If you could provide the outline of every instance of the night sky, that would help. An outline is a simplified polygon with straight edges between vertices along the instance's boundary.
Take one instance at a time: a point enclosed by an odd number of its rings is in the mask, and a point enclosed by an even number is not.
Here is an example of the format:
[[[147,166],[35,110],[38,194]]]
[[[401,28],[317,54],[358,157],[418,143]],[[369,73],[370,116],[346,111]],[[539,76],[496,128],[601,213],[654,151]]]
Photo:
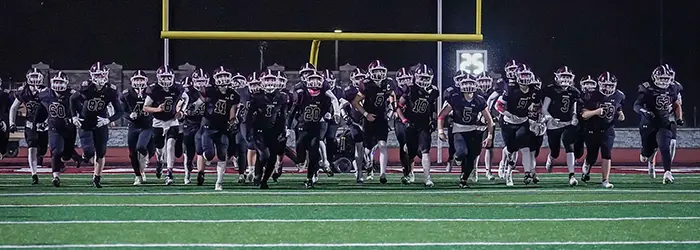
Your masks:
[[[627,93],[630,108],[637,84],[649,80],[651,70],[662,62],[671,64],[677,71],[677,80],[684,85],[686,118],[692,124],[693,107],[700,105],[698,98],[690,98],[692,93],[700,93],[700,89],[691,75],[700,68],[700,1],[664,0],[483,0],[483,43],[444,43],[444,79],[448,82],[454,70],[456,49],[487,49],[489,53],[489,69],[500,72],[508,59],[515,59],[530,65],[545,82],[552,81],[552,71],[566,63],[579,77],[588,74],[597,75],[606,70],[613,72],[620,81],[620,89]],[[57,69],[87,69],[93,61],[116,62],[128,69],[155,69],[163,62],[162,41],[159,37],[161,22],[161,7],[159,0],[0,0],[0,77],[21,79],[32,63],[42,61]],[[337,28],[347,31],[370,32],[411,32],[436,33],[436,0],[171,0],[171,30],[331,31]],[[178,65],[187,62],[210,69],[222,64],[245,73],[258,69],[259,55],[256,41],[211,41],[173,40],[171,44],[171,64]],[[364,66],[373,59],[381,59],[391,69],[423,62],[436,68],[436,43],[364,42],[340,42],[339,62]],[[308,59],[310,41],[271,41],[265,54],[266,64],[280,63],[294,70]],[[474,33],[474,2],[470,0],[444,0],[444,33]],[[320,68],[334,67],[334,42],[322,42],[319,60]]]

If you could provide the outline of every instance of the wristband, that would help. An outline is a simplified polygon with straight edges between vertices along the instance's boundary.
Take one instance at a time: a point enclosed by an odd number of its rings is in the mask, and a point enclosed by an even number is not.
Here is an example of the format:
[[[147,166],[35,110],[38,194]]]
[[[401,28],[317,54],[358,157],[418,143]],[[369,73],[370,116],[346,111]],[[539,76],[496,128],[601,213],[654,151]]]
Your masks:
[[[406,123],[408,122],[408,119],[405,118],[400,121],[405,124]]]
[[[369,113],[365,111],[362,115],[364,116],[362,117],[367,117]]]
[[[444,129],[438,129],[438,134],[443,134],[444,133]]]

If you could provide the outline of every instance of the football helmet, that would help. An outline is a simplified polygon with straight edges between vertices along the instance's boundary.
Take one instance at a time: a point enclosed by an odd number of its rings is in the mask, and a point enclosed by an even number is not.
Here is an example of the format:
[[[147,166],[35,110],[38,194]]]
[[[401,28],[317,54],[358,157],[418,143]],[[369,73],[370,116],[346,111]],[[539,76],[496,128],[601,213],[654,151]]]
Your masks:
[[[28,85],[33,86],[39,86],[43,85],[44,75],[36,68],[32,68],[27,72],[26,77],[26,81]]]
[[[278,82],[277,75],[270,69],[266,69],[259,74],[260,84],[261,88],[266,92],[268,93],[272,93],[276,90],[278,89],[277,86],[277,80]]]
[[[477,82],[478,86],[481,90],[485,92],[491,89],[493,85],[493,81],[492,77],[487,74],[487,72],[481,72],[481,73],[477,75]]]
[[[199,68],[194,71],[191,75],[192,85],[195,89],[199,91],[203,91],[209,84],[210,79],[209,76],[203,69]]]
[[[599,91],[604,95],[609,96],[615,93],[617,84],[617,78],[611,73],[606,71],[599,76],[597,80],[598,81]]]
[[[567,66],[563,66],[554,72],[555,77],[554,78],[555,81],[559,86],[564,87],[568,87],[573,85],[575,76],[572,70]]]
[[[146,89],[148,83],[148,79],[145,73],[141,70],[136,70],[132,75],[130,78],[130,82],[131,86],[134,90],[140,91]]]
[[[350,71],[350,80],[351,84],[355,87],[359,87],[360,83],[367,78],[367,73],[363,70],[359,68],[355,68],[351,73]]]
[[[539,77],[535,76],[534,80],[532,81],[530,85],[541,89],[542,85],[541,79]]]
[[[51,79],[50,81],[50,85],[51,89],[57,92],[62,92],[67,90],[68,89],[69,79],[67,75],[61,71],[58,71]]]
[[[675,72],[672,71],[668,65],[663,65],[655,68],[652,73],[652,79],[654,83],[657,87],[665,89],[669,87],[674,80]]]
[[[592,92],[596,90],[597,86],[597,82],[589,75],[585,76],[587,77],[582,78],[580,82],[581,90],[583,92]]]
[[[186,77],[184,78],[180,81],[180,85],[181,84],[183,88],[190,88],[188,87],[193,86],[192,78],[190,77]]]
[[[511,61],[507,62],[504,68],[504,70],[508,79],[512,79],[516,78],[516,76],[515,74],[519,66],[519,64],[514,60],[509,60]]]
[[[306,87],[310,89],[318,89],[322,88],[323,84],[323,77],[318,71],[314,71],[309,75],[308,75],[306,83]]]
[[[228,88],[232,83],[232,75],[231,71],[222,66],[219,66],[219,67],[215,69],[212,75],[214,80],[215,85],[220,88]]]
[[[522,65],[519,65],[516,71],[516,80],[519,85],[529,85],[535,80],[535,76],[530,67],[524,64],[520,64]]]
[[[232,78],[231,84],[231,88],[237,89],[240,88],[247,86],[247,81],[246,77],[241,74],[238,71]]]
[[[276,72],[277,82],[277,88],[279,89],[283,89],[287,87],[288,78],[285,72],[283,71],[278,71]]]
[[[107,84],[108,80],[109,72],[105,65],[100,62],[96,62],[90,67],[89,71],[91,79],[91,82],[101,87]]]
[[[316,67],[312,64],[307,62],[303,65],[302,66],[298,72],[300,77],[301,81],[306,81],[306,77],[313,73],[315,70],[316,72]]]
[[[419,65],[413,72],[415,84],[419,86],[419,87],[426,88],[426,89],[432,86],[432,82],[434,75],[433,71],[431,68],[424,64],[419,64]]]
[[[323,76],[325,82],[328,83],[329,87],[332,89],[336,87],[337,78],[333,72],[332,70],[327,69],[322,72],[322,76]]]
[[[457,85],[462,93],[474,93],[479,89],[477,81],[477,77],[475,75],[467,73]]]
[[[247,83],[249,90],[250,93],[254,93],[260,91],[261,89],[261,83],[257,72],[253,72],[248,76],[247,81]]]
[[[370,79],[378,83],[386,79],[387,77],[387,68],[378,60],[374,60],[369,64],[367,72],[368,72],[369,76]]]
[[[164,65],[157,69],[156,72],[157,84],[166,89],[172,87],[174,83],[174,73],[170,67],[166,65]]]
[[[413,76],[411,72],[404,67],[402,67],[396,71],[396,76],[395,78],[398,86],[400,87],[409,86],[413,84]]]

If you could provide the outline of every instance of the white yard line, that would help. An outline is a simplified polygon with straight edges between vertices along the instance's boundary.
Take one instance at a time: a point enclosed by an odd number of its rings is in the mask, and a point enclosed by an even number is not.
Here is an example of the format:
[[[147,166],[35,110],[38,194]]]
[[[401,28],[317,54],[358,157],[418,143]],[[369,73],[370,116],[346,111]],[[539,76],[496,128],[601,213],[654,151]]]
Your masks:
[[[570,222],[574,221],[578,222],[605,221],[640,221],[661,220],[665,221],[674,220],[700,220],[700,217],[622,217],[618,218],[511,218],[507,219],[489,218],[482,219],[462,218],[385,218],[372,219],[370,218],[358,219],[353,218],[351,219],[237,219],[233,220],[229,219],[219,220],[80,220],[58,221],[0,221],[0,225],[35,224],[129,224],[133,223],[138,224],[183,223],[195,224],[206,223],[308,223],[312,222],[317,223],[336,223],[369,222]]]
[[[581,201],[569,200],[567,201],[550,201],[528,202],[297,202],[275,203],[215,203],[207,204],[185,203],[172,203],[168,204],[160,203],[126,203],[94,204],[83,204],[79,203],[69,204],[1,204],[0,208],[29,208],[62,207],[240,207],[263,206],[438,206],[442,207],[459,206],[525,206],[548,205],[570,205],[593,204],[667,204],[672,203],[676,204],[683,203],[700,203],[700,200],[587,200]]]
[[[265,244],[243,244],[209,243],[181,244],[176,243],[160,244],[76,244],[50,245],[0,245],[1,249],[28,249],[51,248],[157,248],[166,248],[170,247],[189,248],[197,247],[208,248],[287,248],[292,247],[296,248],[315,247],[422,247],[445,246],[554,246],[577,245],[668,245],[672,244],[693,245],[699,245],[700,241],[601,241],[597,242],[591,241],[580,242],[564,241],[559,242],[431,242],[409,243],[332,243],[328,244],[318,243],[287,243]]]
[[[436,190],[432,191],[411,189],[407,190],[387,191],[357,191],[353,190],[341,191],[248,191],[251,189],[244,189],[229,191],[169,192],[115,192],[111,193],[107,192],[44,192],[30,193],[26,192],[18,193],[0,193],[0,197],[35,196],[176,196],[199,195],[220,195],[224,194],[243,195],[292,195],[307,196],[330,195],[426,195],[449,194],[502,194],[525,193],[638,193],[643,194],[654,193],[658,194],[667,193],[687,194],[700,193],[700,190],[674,190],[652,189],[601,189],[603,188],[589,189],[566,188],[560,189],[534,188],[517,188],[505,188],[497,190]]]

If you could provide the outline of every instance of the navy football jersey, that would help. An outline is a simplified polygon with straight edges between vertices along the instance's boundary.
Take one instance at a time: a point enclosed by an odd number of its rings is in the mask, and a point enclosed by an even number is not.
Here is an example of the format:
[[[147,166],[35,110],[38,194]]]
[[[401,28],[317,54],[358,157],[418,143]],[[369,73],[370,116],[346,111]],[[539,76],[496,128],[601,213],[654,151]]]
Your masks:
[[[195,125],[200,125],[205,112],[206,107],[205,103],[196,101],[202,98],[201,92],[197,90],[193,87],[189,87],[185,89],[185,94],[188,96],[189,102],[185,104],[184,111],[184,122],[185,126],[192,125],[197,126]]]
[[[232,89],[227,89],[223,94],[217,87],[207,87],[204,94],[202,96],[203,102],[204,100],[205,109],[202,121],[202,126],[212,130],[228,130],[229,126],[229,121],[231,116],[230,112],[232,107],[237,106],[240,102],[240,97],[236,91]]]
[[[302,89],[298,89],[293,93],[295,101],[293,108],[293,116],[297,121],[298,127],[301,127],[317,125],[324,120],[324,115],[332,111],[331,98],[323,93],[319,93],[316,97],[309,94],[308,90]]]
[[[604,95],[598,91],[592,92],[584,96],[583,104],[583,108],[590,111],[602,108],[603,111],[601,115],[592,117],[586,121],[586,125],[589,130],[593,130],[606,129],[613,126],[618,119],[618,111],[622,110],[623,104],[626,96],[620,91],[616,89],[615,93],[609,96]]]
[[[365,98],[364,99],[363,107],[365,111],[376,116],[376,119],[386,119],[384,115],[387,109],[388,100],[391,95],[393,91],[392,84],[390,80],[386,80],[382,81],[379,85],[374,82],[370,80],[366,79],[360,85],[358,92],[362,94]]]
[[[640,121],[641,125],[648,125],[656,127],[666,127],[670,122],[674,122],[676,120],[674,106],[673,104],[678,101],[679,95],[681,89],[679,85],[673,84],[669,85],[669,87],[664,89],[652,84],[646,82],[638,86],[638,96],[635,102],[635,109],[641,107],[654,114],[653,120],[647,122],[646,117],[642,116]]]
[[[163,112],[153,113],[153,118],[163,121],[167,121],[171,120],[175,118],[176,111],[175,107],[182,94],[182,88],[177,85],[171,87],[167,90],[161,86],[157,84],[151,84],[146,91],[146,96],[150,98],[154,102],[150,105],[153,107],[157,107],[163,104]]]
[[[7,117],[9,112],[10,104],[15,100],[12,100],[12,98],[10,94],[10,90],[6,89],[2,89],[1,91],[0,89],[0,120],[4,120],[3,121],[8,119]]]
[[[513,115],[519,117],[528,117],[528,115],[534,108],[534,106],[541,102],[542,97],[540,93],[539,89],[531,87],[529,88],[528,92],[523,92],[520,88],[516,83],[509,83],[507,91],[505,91],[502,97],[503,100],[506,101],[506,110]]]
[[[123,91],[120,97],[120,101],[122,104],[122,108],[124,112],[124,118],[129,122],[129,126],[135,128],[139,128],[143,129],[147,128],[151,128],[152,124],[152,116],[147,112],[143,111],[144,106],[145,96],[139,96],[135,90],[131,89],[123,90]],[[136,119],[131,119],[131,113],[136,113],[137,115]]]
[[[254,130],[269,130],[273,128],[279,128],[280,126],[284,126],[284,120],[287,114],[288,100],[289,97],[285,94],[280,92],[270,93],[256,93],[251,95],[247,105],[247,109],[245,122],[247,127]]]
[[[403,115],[412,123],[420,125],[427,125],[431,122],[433,113],[437,112],[437,100],[439,96],[439,91],[434,85],[427,89],[414,85],[408,87],[401,97],[404,101],[404,106],[402,107]]]
[[[28,86],[22,86],[14,93],[15,99],[24,105],[26,110],[26,120],[32,122],[34,121],[41,122],[45,121],[47,117],[47,113],[43,106],[39,100],[39,95],[40,91],[32,92]],[[45,91],[48,88],[44,88]]]
[[[45,89],[38,93],[38,99],[48,114],[48,122],[49,128],[54,130],[75,129],[74,125],[72,124],[69,111],[70,103],[70,97],[75,91],[71,90],[63,91],[60,95],[46,87]],[[33,122],[43,122],[43,120],[36,120]]]
[[[486,101],[482,96],[478,95],[473,95],[473,98],[471,100],[467,100],[463,94],[454,94],[455,92],[450,93],[454,93],[449,96],[446,96],[447,103],[451,106],[453,115],[452,122],[463,125],[482,125],[479,118],[482,111],[486,109],[487,106]]]
[[[357,123],[359,124],[362,120],[363,115],[353,107],[352,104],[349,104],[344,106],[344,110],[347,115],[346,120],[347,121]],[[360,90],[356,87],[352,86],[347,86],[344,90],[344,97],[348,102],[352,102],[356,96],[359,91]]]
[[[112,121],[114,121],[122,116],[122,107],[119,102],[119,94],[114,85],[108,84],[99,89],[91,82],[83,82],[79,91],[76,91],[71,97],[71,112],[73,117],[79,117],[83,119],[82,124],[82,128],[94,128],[97,124],[97,117],[103,117],[108,118]],[[108,116],[107,108],[108,104],[112,104],[115,112],[112,116]]]
[[[553,118],[558,119],[563,122],[568,122],[572,120],[574,113],[574,106],[580,98],[580,92],[574,87],[563,88],[553,84],[546,86],[543,92],[544,92],[544,96],[551,100],[547,111]]]

